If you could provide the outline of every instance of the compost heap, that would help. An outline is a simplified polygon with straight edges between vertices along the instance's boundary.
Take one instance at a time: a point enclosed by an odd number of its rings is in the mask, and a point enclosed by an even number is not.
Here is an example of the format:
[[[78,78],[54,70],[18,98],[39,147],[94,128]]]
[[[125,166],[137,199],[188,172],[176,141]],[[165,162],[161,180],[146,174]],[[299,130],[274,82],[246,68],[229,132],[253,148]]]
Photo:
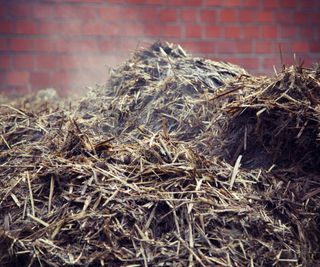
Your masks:
[[[180,46],[157,43],[147,49],[139,50],[125,63],[113,72],[107,84],[94,89],[80,101],[69,102],[60,100],[50,89],[1,106],[0,165],[0,266],[318,266],[320,262],[319,237],[320,179],[320,69],[305,69],[300,66],[285,68],[273,78],[251,76],[239,67],[230,64],[190,57]]]

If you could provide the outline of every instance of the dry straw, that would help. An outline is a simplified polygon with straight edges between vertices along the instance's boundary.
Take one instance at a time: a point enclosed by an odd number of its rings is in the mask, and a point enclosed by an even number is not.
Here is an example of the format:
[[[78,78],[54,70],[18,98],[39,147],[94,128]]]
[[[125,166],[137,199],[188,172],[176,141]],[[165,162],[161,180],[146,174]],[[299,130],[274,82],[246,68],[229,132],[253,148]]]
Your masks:
[[[273,78],[251,76],[237,66],[191,57],[180,46],[156,43],[148,49],[139,50],[124,64],[114,72],[106,85],[97,87],[81,100],[74,99],[71,106],[57,98],[51,89],[17,101],[0,104],[0,263],[4,266],[318,266],[320,262],[319,246],[320,170],[319,155],[320,83],[318,70],[299,67],[286,68]]]

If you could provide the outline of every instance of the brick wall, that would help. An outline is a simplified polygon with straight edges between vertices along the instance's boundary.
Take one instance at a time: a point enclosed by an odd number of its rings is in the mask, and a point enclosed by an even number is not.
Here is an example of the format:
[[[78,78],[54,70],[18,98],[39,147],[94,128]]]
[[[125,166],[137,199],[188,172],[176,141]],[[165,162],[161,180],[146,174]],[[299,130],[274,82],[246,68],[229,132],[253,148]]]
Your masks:
[[[279,44],[282,48],[284,63],[292,64],[294,52],[297,59],[304,58],[306,66],[320,59],[320,1],[316,0],[23,0],[0,0],[0,91],[12,94],[23,93],[46,87],[56,87],[60,92],[104,81],[107,74],[106,66],[115,66],[128,57],[135,47],[147,44],[159,39],[179,43],[193,54],[217,60],[225,60],[241,65],[253,73],[271,73],[273,64],[280,67]]]

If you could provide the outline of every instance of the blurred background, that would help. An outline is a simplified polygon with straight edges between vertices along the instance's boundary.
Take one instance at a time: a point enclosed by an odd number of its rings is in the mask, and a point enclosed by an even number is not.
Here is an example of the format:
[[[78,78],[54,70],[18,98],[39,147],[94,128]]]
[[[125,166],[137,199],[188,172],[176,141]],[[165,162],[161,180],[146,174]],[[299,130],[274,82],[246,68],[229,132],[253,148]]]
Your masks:
[[[320,62],[320,1],[316,0],[23,0],[0,0],[0,92],[12,95],[22,94],[48,87],[55,87],[60,94],[66,94],[96,83],[105,83],[107,75],[107,67],[115,67],[128,58],[137,47],[145,47],[157,40],[179,43],[186,50],[196,56],[235,63],[243,67],[253,74],[274,74],[273,65],[280,71],[281,65],[279,46],[282,51],[283,62],[292,65],[295,53],[297,61],[304,60],[304,66],[308,67],[314,62]]]

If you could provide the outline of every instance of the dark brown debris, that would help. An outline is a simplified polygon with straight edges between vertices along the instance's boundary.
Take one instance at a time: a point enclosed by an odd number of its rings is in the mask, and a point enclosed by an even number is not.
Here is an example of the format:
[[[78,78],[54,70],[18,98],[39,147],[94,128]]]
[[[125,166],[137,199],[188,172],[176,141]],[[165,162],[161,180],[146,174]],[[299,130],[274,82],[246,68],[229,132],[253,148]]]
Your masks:
[[[0,102],[0,266],[232,266],[320,266],[320,159],[320,81],[316,69],[289,67],[273,77],[254,77],[239,67],[226,63],[194,58],[177,45],[156,43],[149,48],[138,51],[125,63],[113,72],[106,85],[98,86],[82,99],[62,100],[50,90],[18,100]]]

